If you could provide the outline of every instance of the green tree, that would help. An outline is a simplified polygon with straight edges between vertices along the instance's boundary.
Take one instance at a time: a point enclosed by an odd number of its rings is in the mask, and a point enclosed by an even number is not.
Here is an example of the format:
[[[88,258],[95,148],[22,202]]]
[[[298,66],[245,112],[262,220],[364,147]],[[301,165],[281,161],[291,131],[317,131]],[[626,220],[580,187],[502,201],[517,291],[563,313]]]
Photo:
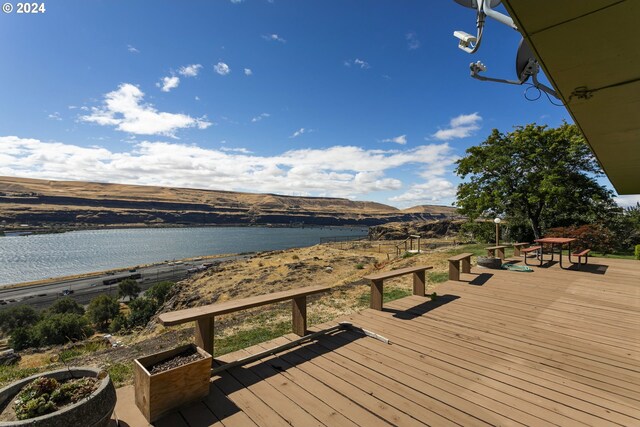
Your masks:
[[[86,317],[75,313],[56,313],[46,317],[36,324],[33,328],[33,334],[35,341],[42,345],[54,345],[63,344],[70,341],[74,341],[86,338],[92,335],[94,331]]]
[[[50,307],[47,310],[47,314],[55,314],[72,313],[80,315],[84,315],[85,311],[83,307],[70,297],[66,297],[58,300]]]
[[[154,299],[144,297],[132,301],[129,305],[130,313],[127,320],[129,327],[140,326],[144,326],[155,314],[157,309],[157,305]]]
[[[140,287],[137,282],[133,279],[125,279],[119,283],[118,288],[118,293],[119,297],[123,298],[128,296],[132,300],[136,298],[141,291]]]
[[[576,126],[565,123],[556,129],[534,124],[516,127],[513,132],[505,134],[495,129],[485,141],[466,150],[466,156],[457,162],[456,174],[467,181],[458,186],[457,198],[461,213],[471,218],[503,216],[515,224],[526,222],[535,238],[539,238],[547,227],[598,222],[619,211],[613,200],[612,192],[597,183],[597,177],[602,175],[601,169]]]
[[[35,338],[31,327],[20,326],[13,329],[9,340],[9,344],[13,349],[18,351],[38,345],[37,341]]]
[[[87,310],[87,316],[96,326],[99,330],[104,331],[108,330],[109,322],[119,314],[119,302],[110,295],[102,294],[91,300],[91,301]]]
[[[0,329],[5,333],[9,334],[16,328],[34,326],[41,318],[40,313],[31,307],[26,305],[18,305],[4,310],[0,311]]]
[[[164,304],[171,290],[176,283],[168,281],[164,281],[159,283],[158,283],[150,288],[145,292],[145,295],[156,300],[158,307]]]

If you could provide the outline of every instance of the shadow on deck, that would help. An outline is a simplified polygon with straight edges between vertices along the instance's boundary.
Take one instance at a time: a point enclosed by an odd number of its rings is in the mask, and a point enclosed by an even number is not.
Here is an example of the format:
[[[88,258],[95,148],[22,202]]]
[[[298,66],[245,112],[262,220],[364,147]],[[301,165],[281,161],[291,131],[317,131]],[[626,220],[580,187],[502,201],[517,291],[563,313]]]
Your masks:
[[[582,271],[561,270],[558,265],[540,268],[533,265],[534,273],[475,269],[460,282],[446,282],[435,288],[440,297],[435,301],[413,296],[387,303],[382,312],[368,309],[315,328],[325,328],[344,320],[391,340],[387,343],[347,329],[327,335],[315,341],[212,377],[209,397],[162,418],[155,426],[282,426],[475,425],[640,425],[640,261],[593,258]],[[147,426],[134,404],[132,386],[119,389],[116,412],[123,426]],[[290,335],[220,358],[226,362],[291,341],[298,337]]]

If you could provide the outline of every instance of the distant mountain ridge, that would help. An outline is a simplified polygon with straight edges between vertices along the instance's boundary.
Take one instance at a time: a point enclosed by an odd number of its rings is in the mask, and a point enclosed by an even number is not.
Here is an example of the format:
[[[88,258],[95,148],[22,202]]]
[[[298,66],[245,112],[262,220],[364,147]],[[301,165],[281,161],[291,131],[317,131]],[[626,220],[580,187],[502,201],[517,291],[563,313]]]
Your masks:
[[[52,226],[56,225],[73,227],[107,225],[113,226],[124,225],[289,225],[293,224],[320,225],[376,225],[393,221],[407,221],[425,219],[441,219],[457,215],[453,207],[424,205],[402,210],[381,203],[325,197],[307,197],[182,188],[70,181],[59,181],[9,177],[0,177],[0,222],[7,227],[25,224],[36,226]]]

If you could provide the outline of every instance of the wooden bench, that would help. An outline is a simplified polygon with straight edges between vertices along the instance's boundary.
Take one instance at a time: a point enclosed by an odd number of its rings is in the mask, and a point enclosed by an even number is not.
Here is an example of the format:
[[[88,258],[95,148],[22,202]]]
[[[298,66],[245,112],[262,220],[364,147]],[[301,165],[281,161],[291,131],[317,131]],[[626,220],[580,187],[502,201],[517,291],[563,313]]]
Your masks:
[[[251,297],[203,306],[164,313],[159,316],[160,323],[165,326],[172,326],[194,321],[195,325],[195,343],[213,356],[214,320],[215,316],[231,313],[247,309],[284,301],[292,300],[292,320],[293,332],[300,336],[305,336],[307,324],[306,301],[307,296],[325,292],[330,290],[330,286],[312,286]]]
[[[413,295],[425,296],[426,270],[432,269],[432,266],[419,266],[415,267],[409,267],[370,275],[363,277],[366,279],[371,280],[371,295],[370,308],[378,310],[382,310],[383,302],[383,284],[384,280],[404,275],[413,273]]]
[[[458,281],[460,280],[460,273],[470,273],[470,269],[471,259],[472,253],[463,253],[458,255],[448,258],[449,264],[449,280]]]
[[[542,265],[543,261],[542,259],[542,255],[541,250],[542,252],[542,246],[533,246],[525,249],[521,249],[521,253],[522,253],[524,257],[525,265],[528,265],[527,260],[527,254],[531,252],[536,252],[536,256],[538,257],[540,261],[540,265]]]
[[[584,251],[578,252],[573,253],[572,256],[574,256],[578,257],[578,268],[581,268],[583,264],[582,261],[583,256],[585,258],[584,265],[588,264],[588,259],[589,253],[592,249],[585,249]]]
[[[499,258],[503,260],[505,259],[505,250],[506,246],[495,246],[486,248],[487,250],[487,255],[490,257],[495,257],[495,253],[497,250],[498,255],[498,259]]]
[[[521,256],[521,250],[524,249],[525,249],[525,247],[529,245],[529,243],[521,242],[517,243],[512,243],[512,245],[514,249],[514,256]]]

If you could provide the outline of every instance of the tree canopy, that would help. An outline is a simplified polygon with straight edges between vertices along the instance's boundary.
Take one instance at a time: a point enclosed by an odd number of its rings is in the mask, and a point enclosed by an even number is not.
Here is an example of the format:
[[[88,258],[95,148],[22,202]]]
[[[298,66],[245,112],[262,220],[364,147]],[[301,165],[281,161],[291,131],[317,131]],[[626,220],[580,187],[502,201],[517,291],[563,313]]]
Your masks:
[[[494,129],[489,137],[479,145],[467,148],[466,156],[457,161],[456,173],[466,181],[459,185],[457,195],[459,210],[470,218],[502,216],[506,217],[513,227],[527,227],[535,238],[539,238],[545,228],[597,222],[606,218],[611,211],[619,211],[613,200],[612,192],[598,183],[597,178],[603,174],[599,165],[576,126],[565,123],[556,129],[534,124],[517,126],[514,131],[506,134]]]
[[[106,294],[102,294],[91,300],[86,313],[87,317],[97,326],[99,330],[107,330],[109,322],[119,314],[119,303],[112,297]]]
[[[136,281],[132,279],[125,279],[119,283],[118,288],[118,293],[120,297],[124,297],[128,296],[131,299],[135,299],[141,291],[140,287]]]

